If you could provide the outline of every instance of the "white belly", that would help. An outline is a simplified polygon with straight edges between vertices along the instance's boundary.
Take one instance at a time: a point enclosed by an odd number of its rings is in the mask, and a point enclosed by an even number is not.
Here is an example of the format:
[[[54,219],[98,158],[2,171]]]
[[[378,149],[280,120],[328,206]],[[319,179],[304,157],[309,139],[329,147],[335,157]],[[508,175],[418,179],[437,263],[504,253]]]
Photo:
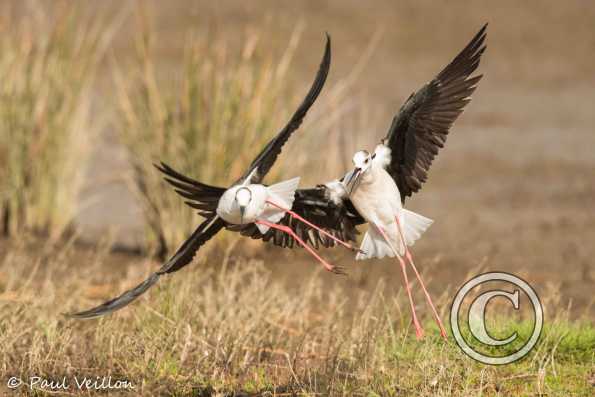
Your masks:
[[[404,255],[406,246],[411,246],[422,235],[432,222],[431,220],[418,214],[405,210],[402,206],[400,193],[396,184],[388,172],[381,167],[377,167],[364,176],[354,192],[350,196],[352,202],[358,211],[364,218],[371,225],[362,242],[362,250],[366,252],[365,254],[360,253],[355,259],[381,258],[385,256]],[[387,235],[388,243],[384,238],[383,233]]]
[[[351,200],[358,211],[368,222],[387,226],[395,223],[395,217],[400,216],[402,207],[400,193],[397,186],[392,178],[383,168],[378,167],[369,171],[370,175],[365,175],[357,188],[350,196]]]

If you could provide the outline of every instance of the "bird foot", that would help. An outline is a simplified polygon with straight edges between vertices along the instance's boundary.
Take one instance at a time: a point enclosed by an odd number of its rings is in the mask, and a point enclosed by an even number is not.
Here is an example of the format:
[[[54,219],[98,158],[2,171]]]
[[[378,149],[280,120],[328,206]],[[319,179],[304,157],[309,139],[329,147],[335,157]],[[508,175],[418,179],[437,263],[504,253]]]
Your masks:
[[[326,269],[329,271],[333,273],[338,275],[342,275],[347,276],[348,274],[344,268],[339,266],[333,265]]]
[[[422,340],[424,336],[424,332],[421,326],[417,321],[415,318],[414,323],[416,335],[417,340]]]
[[[440,333],[442,338],[446,341],[448,340],[448,336],[446,332],[442,327]]]

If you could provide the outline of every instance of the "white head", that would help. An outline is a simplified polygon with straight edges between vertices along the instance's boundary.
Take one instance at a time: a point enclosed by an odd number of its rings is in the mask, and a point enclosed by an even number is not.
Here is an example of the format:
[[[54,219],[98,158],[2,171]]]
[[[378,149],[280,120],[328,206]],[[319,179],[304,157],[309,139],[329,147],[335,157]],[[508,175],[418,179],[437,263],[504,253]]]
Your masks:
[[[251,190],[247,187],[241,187],[236,191],[235,200],[240,210],[241,218],[241,222],[243,225],[243,219],[246,207],[248,206],[252,199],[252,194]]]
[[[356,169],[358,169],[362,172],[365,172],[370,167],[371,163],[371,159],[372,159],[369,152],[365,150],[361,150],[361,151],[356,152],[353,157],[352,161]]]
[[[359,184],[362,175],[364,174],[370,169],[374,155],[371,156],[369,152],[365,150],[362,150],[355,153],[352,160],[355,167],[347,176],[346,179],[345,184],[349,193],[353,192]]]

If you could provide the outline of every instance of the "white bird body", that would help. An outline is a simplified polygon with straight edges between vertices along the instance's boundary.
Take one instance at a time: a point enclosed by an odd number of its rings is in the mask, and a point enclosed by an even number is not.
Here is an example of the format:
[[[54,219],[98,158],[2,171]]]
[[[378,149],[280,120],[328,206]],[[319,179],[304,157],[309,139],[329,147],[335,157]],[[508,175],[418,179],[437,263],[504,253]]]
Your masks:
[[[264,209],[266,205],[266,201],[269,196],[269,193],[264,185],[258,184],[250,184],[245,186],[241,185],[234,186],[224,192],[218,204],[216,213],[227,222],[238,225],[241,224],[246,224],[254,222]],[[251,195],[251,199],[245,208],[243,217],[240,210],[240,206],[236,198],[237,191],[243,188],[249,189]]]
[[[372,164],[367,171],[363,172],[361,177],[357,186],[351,193],[350,197],[354,205],[360,214],[369,222],[383,225],[387,225],[395,222],[394,216],[400,213],[402,208],[400,193],[396,184],[393,179],[382,166],[382,160],[377,156],[371,160]]]
[[[430,225],[434,221],[403,208],[399,190],[393,178],[384,168],[390,161],[390,149],[380,143],[377,147],[373,156],[369,156],[361,162],[361,174],[357,179],[353,188],[350,193],[350,199],[357,210],[370,226],[362,241],[361,252],[357,254],[356,259],[361,260],[373,258],[393,257],[397,254],[401,256],[405,255],[405,244],[410,247]],[[390,240],[388,244],[377,227],[382,227]],[[404,243],[401,239],[397,217],[403,234]]]
[[[285,214],[285,211],[266,202],[272,202],[284,209],[291,209],[293,205],[296,190],[298,187],[300,178],[297,177],[268,187],[261,184],[236,185],[226,190],[220,198],[216,211],[217,215],[227,222],[233,224],[239,225],[253,223],[257,220],[264,220],[273,223],[279,222]],[[242,210],[241,189],[249,193]],[[270,227],[257,223],[257,226],[262,233],[266,233]]]

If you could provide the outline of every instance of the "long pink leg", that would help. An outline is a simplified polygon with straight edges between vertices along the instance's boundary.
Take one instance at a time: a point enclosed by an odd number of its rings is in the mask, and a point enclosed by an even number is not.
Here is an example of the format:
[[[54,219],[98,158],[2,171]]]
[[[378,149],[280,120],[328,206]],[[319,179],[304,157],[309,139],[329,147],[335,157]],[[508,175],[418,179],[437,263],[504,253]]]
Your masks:
[[[309,246],[289,227],[284,225],[275,224],[264,220],[256,220],[255,223],[259,223],[286,233],[290,235],[311,254],[324,266],[326,270],[338,274],[346,274],[342,268],[334,265],[330,264],[323,259]]]
[[[395,254],[401,266],[402,271],[405,282],[407,292],[411,308],[413,320],[416,332],[416,336],[418,340],[422,339],[424,333],[422,328],[417,318],[412,296],[407,274],[406,269],[406,265],[402,258],[394,248],[387,235],[383,228],[377,225],[375,225],[391,248]]]
[[[363,253],[363,251],[356,247],[354,247],[348,243],[341,240],[319,227],[310,222],[291,210],[283,208],[283,207],[267,199],[266,203],[274,206],[289,214],[302,222],[315,229],[336,242],[351,250],[356,251]]]
[[[406,256],[413,269],[416,276],[420,284],[428,302],[432,310],[434,316],[437,322],[440,329],[441,336],[446,340],[447,338],[447,334],[441,320],[439,315],[427,290],[421,277],[415,265],[411,254],[405,242],[401,227],[400,222],[397,215],[395,218],[397,223],[398,231],[400,235],[402,244],[404,245],[405,249]]]

